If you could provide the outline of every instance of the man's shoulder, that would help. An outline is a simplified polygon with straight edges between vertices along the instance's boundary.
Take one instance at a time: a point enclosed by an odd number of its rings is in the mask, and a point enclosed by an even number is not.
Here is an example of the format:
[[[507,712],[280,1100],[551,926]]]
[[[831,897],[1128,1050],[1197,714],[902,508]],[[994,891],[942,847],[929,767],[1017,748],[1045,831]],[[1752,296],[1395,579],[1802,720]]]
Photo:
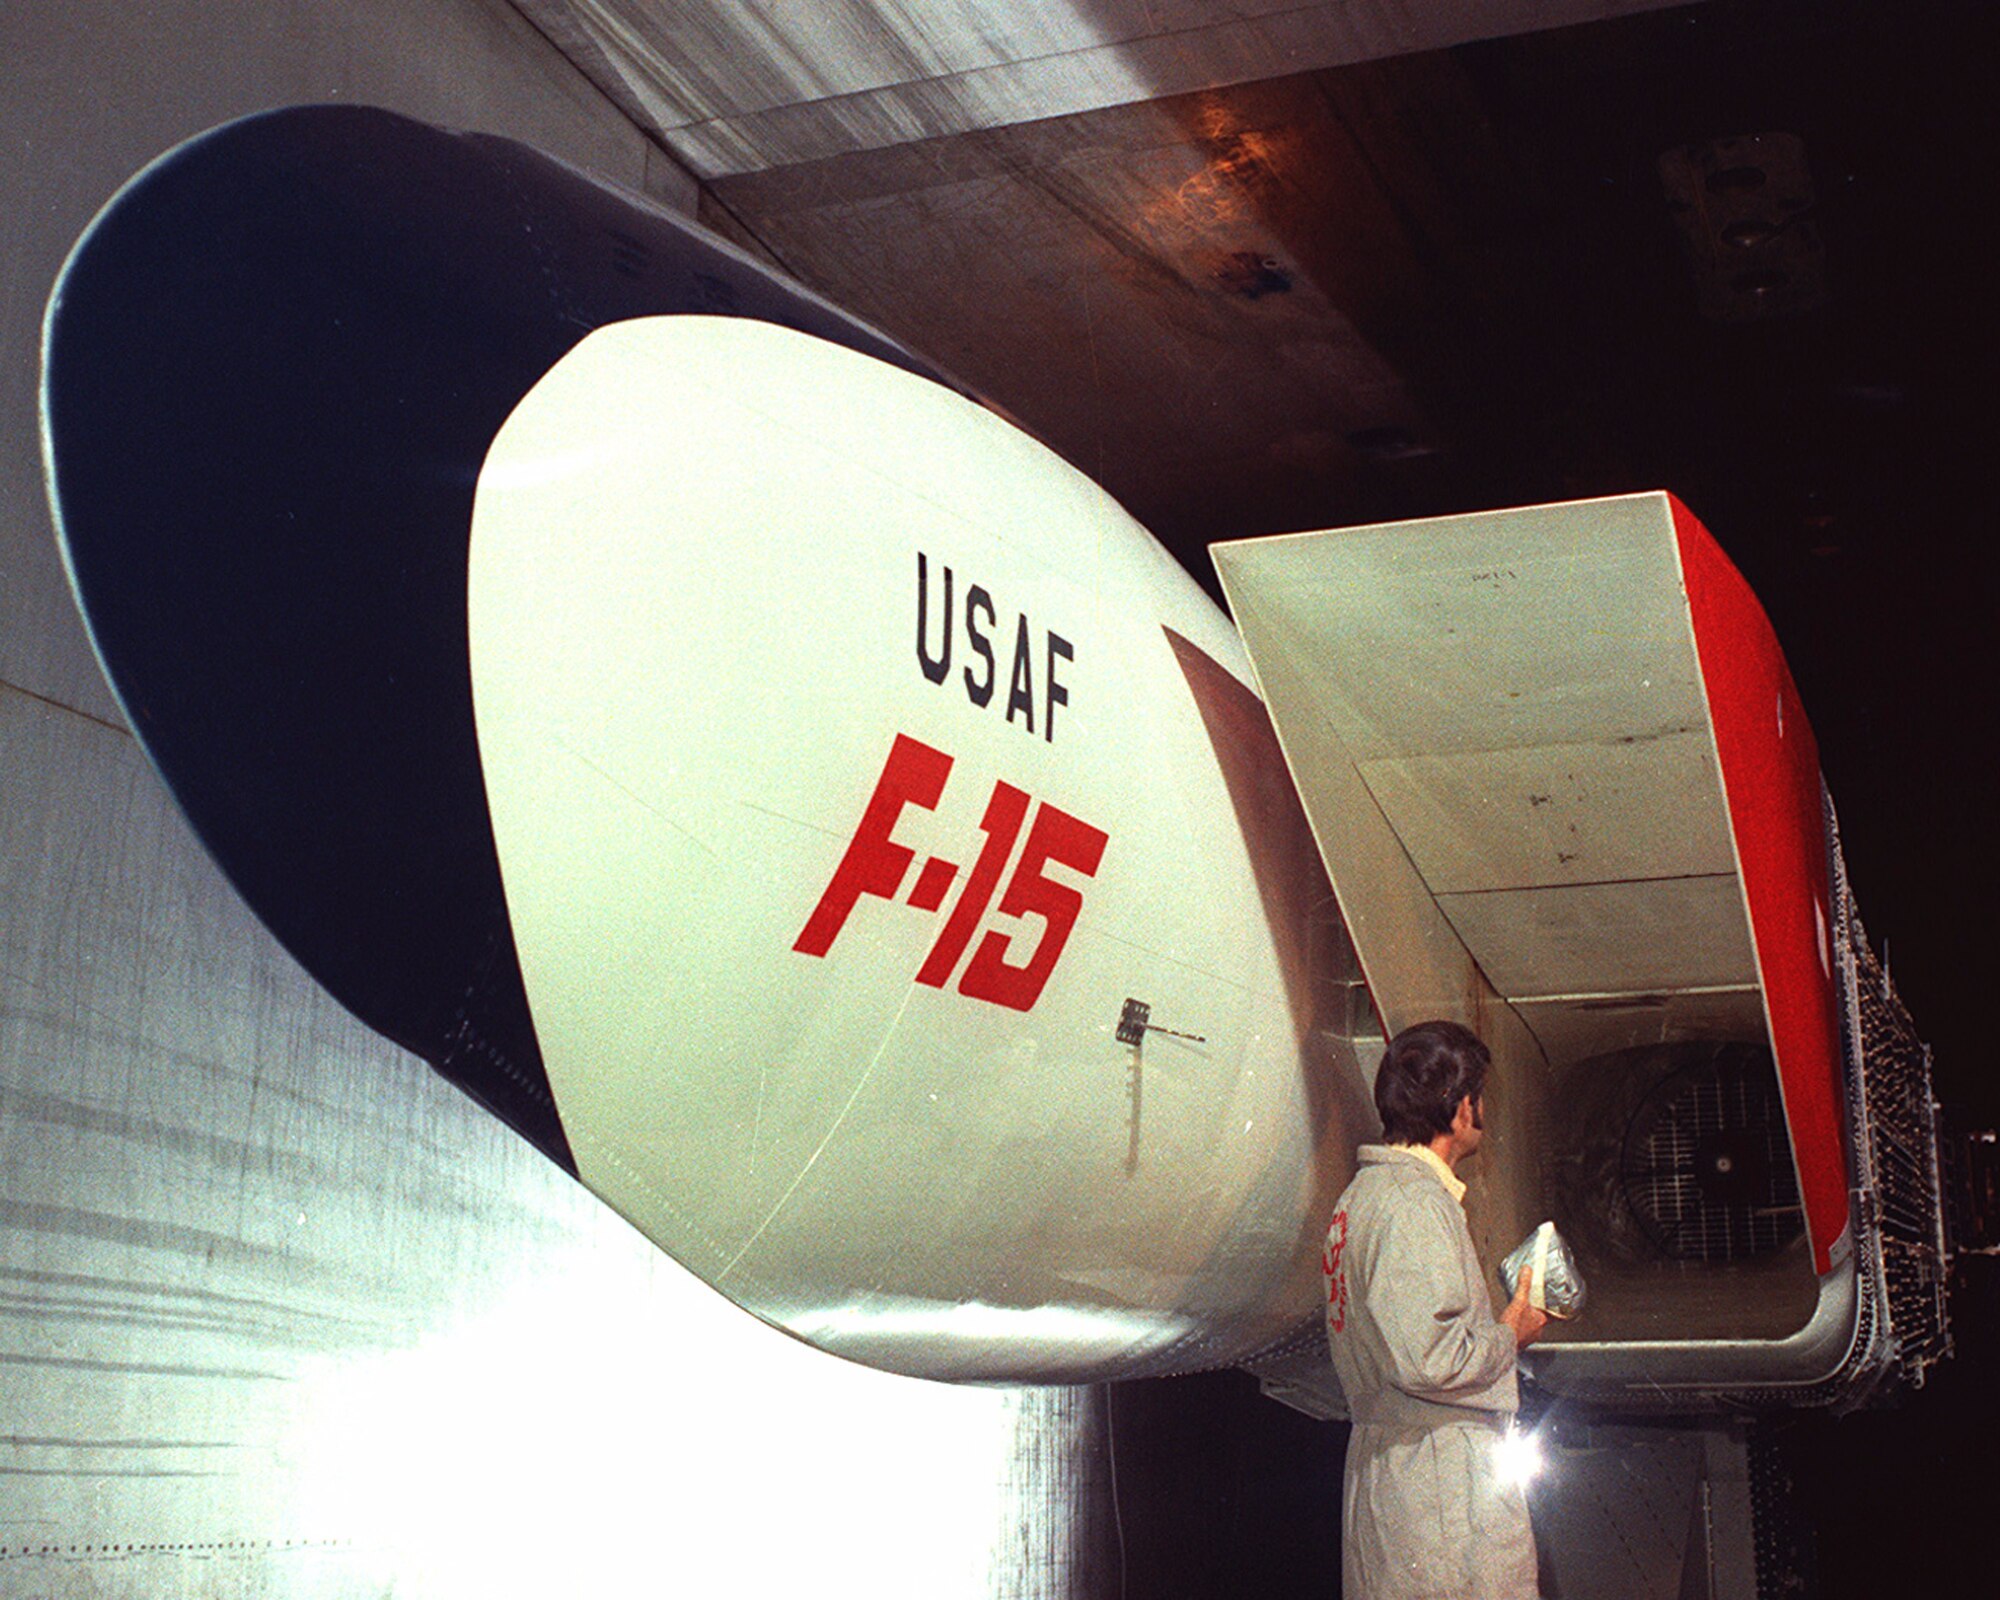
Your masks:
[[[1448,1207],[1452,1201],[1421,1159],[1389,1145],[1363,1145],[1358,1153],[1359,1168],[1337,1203],[1336,1210],[1350,1212],[1383,1204],[1402,1204],[1414,1195],[1426,1201],[1431,1195]]]
[[[1408,1147],[1385,1145],[1363,1145],[1357,1153],[1358,1167],[1355,1183],[1368,1182],[1371,1186],[1384,1187],[1420,1184],[1441,1188],[1427,1158]]]

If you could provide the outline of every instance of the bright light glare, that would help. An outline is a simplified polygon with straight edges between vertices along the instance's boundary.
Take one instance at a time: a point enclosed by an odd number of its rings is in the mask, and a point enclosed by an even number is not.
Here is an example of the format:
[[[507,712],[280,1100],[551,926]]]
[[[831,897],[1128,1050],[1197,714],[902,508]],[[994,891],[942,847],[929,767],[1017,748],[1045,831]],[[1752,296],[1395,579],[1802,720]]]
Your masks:
[[[533,1278],[401,1349],[331,1358],[310,1378],[292,1471],[299,1524],[345,1529],[401,1593],[450,1599],[569,1594],[986,1596],[1024,1521],[1048,1517],[1021,1466],[1039,1430],[1045,1451],[1065,1412],[1031,1392],[956,1387],[891,1376],[822,1354],[759,1323],[665,1259],[581,1248],[540,1254]]]
[[[1506,1432],[1495,1444],[1497,1473],[1502,1482],[1526,1488],[1541,1472],[1545,1463],[1539,1439],[1533,1432],[1522,1433],[1511,1420]]]

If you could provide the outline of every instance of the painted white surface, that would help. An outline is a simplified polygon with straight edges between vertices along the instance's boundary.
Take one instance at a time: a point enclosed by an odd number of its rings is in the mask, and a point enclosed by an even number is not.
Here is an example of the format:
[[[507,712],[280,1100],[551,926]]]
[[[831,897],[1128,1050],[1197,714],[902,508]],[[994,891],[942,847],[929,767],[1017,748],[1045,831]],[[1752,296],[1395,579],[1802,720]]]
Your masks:
[[[1712,741],[1702,728],[1626,740],[1589,740],[1589,728],[1574,743],[1387,758],[1361,766],[1369,790],[1437,893],[1448,894],[1731,873],[1736,862],[1726,819],[1712,804],[1716,788]],[[1663,814],[1679,820],[1671,830],[1652,825]]]
[[[1358,762],[1528,749],[1547,749],[1568,760],[1577,744],[1706,728],[1706,714],[1664,495],[1654,494],[1279,536],[1216,546],[1232,588],[1267,626],[1274,646],[1273,664],[1316,665],[1304,686]]]
[[[1622,1004],[1606,998],[1580,1010],[1567,998],[1517,1001],[1516,1008],[1543,1043],[1551,1064],[1558,1068],[1588,1056],[1671,1042],[1694,1041],[1727,1042],[1757,1037],[1765,1025],[1761,987],[1753,983],[1740,987],[1641,997]]]
[[[1498,988],[1511,999],[1586,998],[1593,1006],[1606,997],[1638,997],[1755,985],[1757,973],[1735,873],[1720,875],[1578,885],[1439,897],[1441,907],[1479,958]]]
[[[621,323],[585,339],[520,404],[488,455],[475,508],[469,610],[479,734],[509,905],[549,1075],[585,1179],[679,1259],[757,1312],[844,1350],[930,1374],[1060,1372],[1185,1344],[1189,1362],[1277,1335],[1316,1303],[1320,1143],[1331,1135],[1302,1056],[1264,909],[1216,761],[1163,623],[1242,673],[1241,649],[1221,615],[1106,495],[1013,427],[949,391],[848,351],[766,324],[684,317]],[[1083,896],[1077,927],[1037,1002],[1026,1012],[914,980],[970,875],[983,807],[1003,782],[1109,835],[1097,873],[1050,872]],[[895,898],[863,897],[824,958],[792,948],[843,856],[898,734],[953,758],[939,805],[904,809],[893,836],[915,853]],[[934,653],[945,566],[958,609],[975,583],[993,596],[998,683],[983,710],[967,695],[964,634],[943,683],[928,681],[917,655],[919,552],[927,563]],[[1136,1162],[1132,1157],[1131,1051],[1113,1036],[1128,996],[1203,1043],[1150,1037]],[[1005,712],[1017,626],[1032,640],[1034,730]],[[902,903],[929,859],[958,865],[952,900],[932,913]],[[984,918],[1021,965],[1044,924],[992,910]],[[1051,630],[1072,645],[1050,738],[1043,676]]]
[[[1742,988],[1757,977],[1667,497],[1646,495],[1297,535],[1218,547],[1218,561],[1296,771],[1303,751],[1336,748],[1368,784],[1378,812],[1484,975],[1507,1001],[1566,998],[1595,1015],[1598,999]],[[1568,1041],[1585,1031],[1580,1015],[1558,1024]],[[1372,948],[1350,904],[1364,961]]]

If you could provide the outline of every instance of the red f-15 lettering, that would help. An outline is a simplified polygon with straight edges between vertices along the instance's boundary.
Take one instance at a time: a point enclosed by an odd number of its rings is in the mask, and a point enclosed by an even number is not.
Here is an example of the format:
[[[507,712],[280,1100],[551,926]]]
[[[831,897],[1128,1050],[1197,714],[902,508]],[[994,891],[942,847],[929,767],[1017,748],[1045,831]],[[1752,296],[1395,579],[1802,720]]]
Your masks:
[[[1047,925],[1031,956],[1020,965],[1007,960],[1011,937],[989,928],[957,983],[960,994],[1024,1012],[1035,1006],[1073,930],[1083,905],[1081,891],[1046,874],[1051,863],[1068,867],[1088,878],[1096,874],[1109,836],[1046,802],[1037,805],[1021,854],[1000,898],[999,913],[1010,917],[1039,916]],[[843,857],[793,947],[800,954],[825,956],[863,895],[895,899],[915,854],[893,838],[894,828],[906,806],[936,809],[953,765],[951,756],[899,733]],[[942,988],[958,968],[994,896],[1029,811],[1031,797],[1010,783],[996,781],[979,826],[985,839],[940,933],[915,977],[916,982]],[[931,856],[917,875],[906,900],[916,909],[937,912],[960,872],[956,863]]]

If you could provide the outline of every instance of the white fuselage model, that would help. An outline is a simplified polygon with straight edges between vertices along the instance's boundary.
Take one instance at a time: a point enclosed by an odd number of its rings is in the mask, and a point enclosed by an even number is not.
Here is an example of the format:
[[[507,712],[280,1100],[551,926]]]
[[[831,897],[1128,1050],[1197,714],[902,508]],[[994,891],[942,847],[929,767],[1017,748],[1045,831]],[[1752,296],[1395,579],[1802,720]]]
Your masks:
[[[1314,1406],[1338,1404],[1317,1340],[1324,1218],[1376,1126],[1368,1086],[1383,1030],[1442,1015],[1474,1024],[1496,1049],[1487,1152],[1470,1173],[1473,1235],[1490,1262],[1553,1212],[1593,1279],[1593,1324],[1550,1342],[1543,1377],[1576,1393],[1799,1386],[1841,1368],[1859,1327],[1837,931],[1812,737],[1762,612],[1700,526],[1664,494],[1218,547],[1237,628],[1106,493],[889,341],[688,225],[522,149],[346,107],[251,118],[184,146],[134,181],[82,240],[51,305],[43,403],[53,501],[91,633],[134,727],[212,851],[279,937],[356,1013],[480,1097],[688,1267],[754,1313],[832,1352],[928,1378],[1070,1382],[1248,1363]],[[187,256],[178,240],[243,236],[258,247]],[[1735,1110],[1688,1122],[1725,1082]]]
[[[483,467],[473,526],[470,601],[474,702],[507,898],[549,1078],[583,1179],[687,1265],[750,1308],[832,1349],[934,1376],[1008,1377],[1240,1359],[1282,1335],[1316,1304],[1322,1215],[1366,1126],[1359,1076],[1313,1037],[1310,918],[1336,921],[1295,805],[1244,822],[1223,766],[1260,732],[1241,642],[1182,570],[1085,477],[987,410],[936,384],[803,334],[741,319],[678,317],[620,323],[588,337],[515,409]],[[1135,999],[1166,1029],[1121,1041],[1121,1016]],[[1268,730],[1260,781],[1283,781]],[[1293,848],[1282,867],[1253,856],[1267,842]]]

